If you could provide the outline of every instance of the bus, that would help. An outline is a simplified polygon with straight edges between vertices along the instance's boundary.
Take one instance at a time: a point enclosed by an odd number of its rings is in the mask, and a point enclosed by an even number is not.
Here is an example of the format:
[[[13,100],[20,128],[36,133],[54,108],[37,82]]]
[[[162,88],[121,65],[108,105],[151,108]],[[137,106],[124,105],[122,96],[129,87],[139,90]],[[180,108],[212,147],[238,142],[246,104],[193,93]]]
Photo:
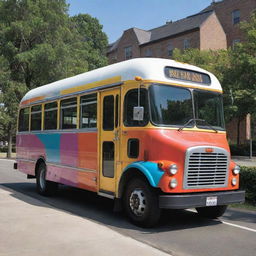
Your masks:
[[[114,64],[42,86],[29,91],[20,102],[16,145],[17,151],[16,169],[26,174],[28,178],[35,178],[38,192],[42,195],[49,196],[55,193],[59,184],[71,186],[95,192],[101,196],[113,199],[115,207],[124,211],[132,222],[143,227],[150,227],[158,223],[162,209],[179,209],[196,208],[198,214],[211,218],[217,218],[225,212],[228,204],[243,202],[245,195],[244,191],[239,190],[239,176],[240,168],[232,161],[225,131],[221,85],[214,75],[201,68],[167,59],[153,58],[137,58]]]

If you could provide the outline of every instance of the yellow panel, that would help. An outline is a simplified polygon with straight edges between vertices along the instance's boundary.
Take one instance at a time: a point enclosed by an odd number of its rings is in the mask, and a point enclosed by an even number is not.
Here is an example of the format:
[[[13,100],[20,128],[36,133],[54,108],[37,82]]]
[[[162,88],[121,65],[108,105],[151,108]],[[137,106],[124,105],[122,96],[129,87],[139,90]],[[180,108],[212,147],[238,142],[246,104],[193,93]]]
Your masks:
[[[63,90],[60,93],[60,95],[65,95],[81,91],[94,88],[100,86],[104,85],[108,85],[120,82],[121,80],[121,76],[118,76],[114,77],[107,79],[91,83],[79,86],[78,86]]]

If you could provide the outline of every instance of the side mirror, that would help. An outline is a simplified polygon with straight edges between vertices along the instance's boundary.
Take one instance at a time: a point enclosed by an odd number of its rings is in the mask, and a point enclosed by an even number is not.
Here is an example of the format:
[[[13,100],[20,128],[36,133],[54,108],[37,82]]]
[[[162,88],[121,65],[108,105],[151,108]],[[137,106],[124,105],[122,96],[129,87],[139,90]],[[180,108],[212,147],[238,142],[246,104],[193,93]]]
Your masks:
[[[133,120],[139,121],[143,121],[144,117],[144,107],[138,106],[136,107],[134,107],[133,110]]]

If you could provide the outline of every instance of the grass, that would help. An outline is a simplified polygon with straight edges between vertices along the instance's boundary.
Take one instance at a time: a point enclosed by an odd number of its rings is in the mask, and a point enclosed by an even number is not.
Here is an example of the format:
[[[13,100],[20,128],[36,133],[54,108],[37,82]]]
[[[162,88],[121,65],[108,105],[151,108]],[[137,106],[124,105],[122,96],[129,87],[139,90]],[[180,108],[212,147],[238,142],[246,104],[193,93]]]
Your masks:
[[[234,208],[237,208],[247,210],[256,211],[256,206],[246,202],[242,204],[231,204],[230,206]]]
[[[1,152],[0,153],[0,158],[6,158],[7,153]],[[16,157],[16,153],[12,153],[12,158],[15,158]]]

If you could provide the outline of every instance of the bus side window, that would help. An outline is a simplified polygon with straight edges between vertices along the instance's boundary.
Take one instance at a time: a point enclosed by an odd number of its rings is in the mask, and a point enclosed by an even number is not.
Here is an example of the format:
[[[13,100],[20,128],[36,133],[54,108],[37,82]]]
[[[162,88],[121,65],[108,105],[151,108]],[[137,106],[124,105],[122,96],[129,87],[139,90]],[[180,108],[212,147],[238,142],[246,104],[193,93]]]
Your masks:
[[[81,96],[80,101],[80,124],[79,128],[97,128],[97,94],[93,94],[89,95]]]
[[[57,129],[57,108],[58,110],[57,102],[53,102],[45,104],[44,109],[44,130],[52,130]]]
[[[138,106],[138,89],[133,89],[129,91],[128,91],[126,95],[125,94],[124,111],[124,122],[125,126],[146,126],[149,120],[148,107],[148,97],[147,90],[145,89],[141,89],[140,92],[140,106],[144,107],[144,117],[143,121],[141,121],[133,120],[133,111],[134,107]]]
[[[31,109],[31,131],[40,130],[41,130],[42,113],[42,106],[40,105],[35,105],[37,106],[32,106]]]
[[[29,108],[27,107],[28,108],[20,109],[19,118],[19,120],[18,131],[22,132],[23,131],[29,131]]]
[[[60,129],[76,129],[77,123],[77,98],[69,98],[71,99],[62,100],[61,103],[61,110]]]

